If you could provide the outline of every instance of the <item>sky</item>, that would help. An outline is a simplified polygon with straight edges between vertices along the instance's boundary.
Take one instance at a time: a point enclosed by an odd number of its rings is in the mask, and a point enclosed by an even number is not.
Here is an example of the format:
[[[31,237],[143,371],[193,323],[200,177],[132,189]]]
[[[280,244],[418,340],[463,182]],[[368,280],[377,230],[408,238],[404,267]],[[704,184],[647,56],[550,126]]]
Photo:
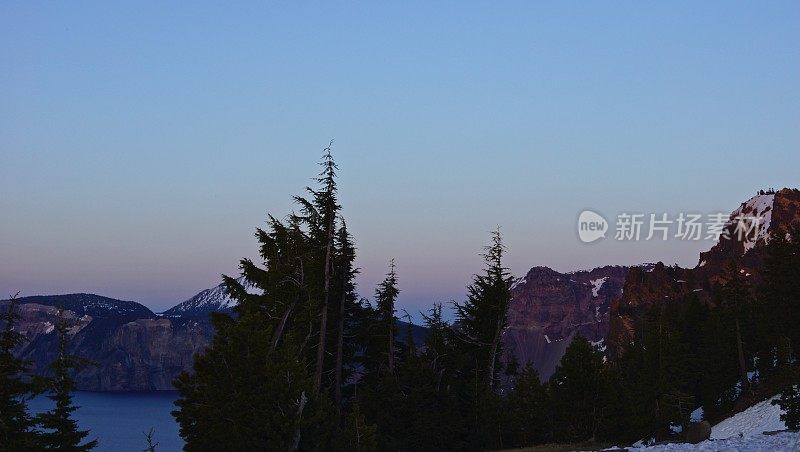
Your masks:
[[[344,214],[358,247],[359,293],[370,298],[393,257],[397,262],[401,294],[397,305],[414,316],[434,303],[462,299],[471,276],[482,269],[480,252],[499,225],[508,249],[506,263],[516,277],[541,264],[562,271],[659,261],[692,267],[713,241],[617,241],[610,237],[588,245],[577,239],[577,215],[588,208],[610,219],[621,212],[730,212],[761,188],[800,187],[800,3],[796,2],[155,2],[72,2],[4,1],[0,11],[0,293],[43,294],[85,292],[138,301],[158,312],[220,282],[220,273],[236,274],[239,258],[258,256],[254,232],[270,214],[281,217],[292,211],[291,197],[313,182],[324,146],[333,138]]]

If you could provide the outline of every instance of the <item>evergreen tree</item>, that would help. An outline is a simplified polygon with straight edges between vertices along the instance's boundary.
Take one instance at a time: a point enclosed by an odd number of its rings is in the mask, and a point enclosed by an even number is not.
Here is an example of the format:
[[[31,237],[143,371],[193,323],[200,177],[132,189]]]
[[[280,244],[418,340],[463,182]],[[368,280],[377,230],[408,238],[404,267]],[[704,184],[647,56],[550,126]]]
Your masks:
[[[766,255],[763,274],[764,280],[759,292],[762,306],[762,312],[758,337],[762,338],[759,348],[758,365],[760,373],[768,373],[785,367],[793,360],[793,349],[800,347],[800,328],[796,328],[800,320],[800,223],[794,223],[787,228],[773,232],[766,246]]]
[[[464,416],[465,403],[461,398],[459,389],[461,382],[456,379],[452,363],[452,341],[447,332],[448,326],[441,316],[441,305],[437,304],[424,318],[429,329],[422,347],[416,352],[416,346],[412,343],[396,350],[398,357],[394,374],[382,372],[377,376],[368,377],[363,383],[364,389],[359,388],[359,400],[363,405],[368,419],[375,421],[378,427],[380,449],[408,451],[423,450],[467,450],[480,448],[471,443],[470,420]]]
[[[777,400],[773,400],[771,404],[780,406],[783,413],[781,413],[780,418],[785,424],[787,428],[794,430],[800,429],[800,384],[795,383],[787,386]]]
[[[16,357],[13,352],[24,341],[24,337],[14,329],[19,318],[16,310],[16,299],[17,295],[13,295],[5,306],[0,306],[0,323],[2,330],[0,337],[0,451],[9,451],[32,450],[38,439],[34,428],[34,424],[27,407],[27,400],[32,397],[36,392],[27,373],[29,363]]]
[[[435,303],[427,314],[422,314],[427,331],[425,338],[423,355],[436,375],[436,384],[437,390],[441,389],[443,384],[447,385],[449,380],[453,378],[458,362],[457,355],[457,341],[450,325],[444,320],[442,303]]]
[[[726,281],[718,291],[719,302],[722,315],[726,317],[727,322],[731,324],[735,342],[740,385],[743,390],[750,390],[750,383],[747,373],[747,363],[742,336],[744,327],[748,327],[748,334],[752,325],[751,319],[752,307],[752,299],[750,286],[744,278],[741,270],[734,264],[730,264],[726,270]],[[747,334],[748,339],[753,335]]]
[[[700,351],[702,359],[701,367],[703,374],[699,389],[702,404],[706,418],[712,418],[731,409],[737,396],[736,387],[739,376],[735,338],[731,325],[727,322],[719,309],[713,309],[707,323],[700,333],[702,339]]]
[[[503,413],[503,401],[497,391],[498,379],[501,368],[500,358],[503,354],[501,336],[507,324],[507,311],[510,300],[510,293],[508,284],[509,274],[502,261],[505,250],[499,230],[492,232],[490,245],[485,248],[484,258],[485,267],[482,273],[475,275],[468,289],[467,299],[461,303],[454,302],[456,321],[450,331],[457,339],[454,344],[456,348],[453,358],[455,370],[453,390],[462,404],[462,415],[467,416],[470,423],[466,440],[470,447],[478,449],[503,448],[501,417]]]
[[[337,439],[337,450],[343,451],[366,452],[378,451],[377,428],[374,424],[368,424],[364,415],[360,410],[360,406],[357,403],[352,406],[350,411],[345,419],[344,428],[341,435]]]
[[[355,318],[359,310],[357,303],[358,297],[356,292],[354,279],[360,270],[354,267],[355,255],[355,248],[350,235],[347,230],[344,220],[342,220],[342,225],[337,235],[337,241],[338,249],[336,265],[337,270],[336,277],[336,282],[339,287],[338,313],[335,376],[334,403],[337,411],[341,410],[343,388],[346,378],[344,366],[345,354],[345,337],[349,335],[351,337],[355,336],[353,324],[358,322]],[[351,348],[350,353],[355,354],[356,350]]]
[[[187,442],[186,450],[269,448],[275,450],[326,448],[337,425],[332,414],[344,404],[341,389],[358,348],[343,339],[347,328],[355,328],[364,312],[354,300],[353,267],[354,251],[344,225],[337,220],[340,207],[336,198],[335,163],[326,147],[318,190],[307,188],[312,198],[294,197],[300,213],[290,215],[285,222],[270,216],[267,230],[256,229],[263,268],[246,258],[240,262],[241,271],[251,288],[247,289],[232,278],[223,276],[227,291],[238,303],[233,317],[222,314],[214,314],[215,337],[205,353],[196,357],[192,373],[183,373],[174,382],[182,397],[176,403],[179,409],[173,412],[181,427],[181,434]],[[335,396],[337,404],[333,405],[330,396]]]
[[[604,369],[602,353],[597,350],[583,337],[576,337],[570,344],[550,380],[556,427],[557,440],[573,442],[597,438],[609,414],[611,404],[608,398],[610,391],[610,384]]]
[[[662,305],[653,309],[649,315],[648,332],[644,342],[645,372],[651,380],[655,398],[649,401],[653,409],[654,433],[658,439],[662,435],[668,435],[670,426],[679,425],[684,427],[688,426],[689,414],[694,407],[694,399],[690,391],[691,354],[681,332],[683,306],[671,305]]]
[[[310,237],[312,241],[319,246],[320,250],[324,250],[324,257],[321,261],[323,278],[322,283],[322,293],[319,318],[318,339],[314,377],[314,391],[319,393],[322,382],[322,376],[325,369],[326,341],[328,333],[328,319],[330,307],[333,253],[334,252],[337,215],[341,207],[338,203],[337,198],[336,170],[338,169],[331,155],[332,141],[326,149],[321,163],[323,169],[316,181],[322,185],[321,190],[306,189],[312,196],[312,201],[308,201],[301,197],[295,197],[300,206],[303,214],[300,218],[308,224],[311,232]]]
[[[514,387],[507,399],[506,417],[508,424],[506,428],[509,432],[506,436],[509,447],[522,447],[551,441],[550,433],[552,432],[551,403],[546,386],[541,383],[537,370],[530,363],[519,371],[514,380]]]
[[[508,282],[509,273],[503,265],[502,260],[505,250],[499,229],[492,233],[490,245],[486,247],[486,252],[483,256],[486,266],[484,273],[474,277],[473,282],[468,288],[468,297],[464,303],[454,303],[459,333],[468,354],[476,359],[477,363],[474,372],[485,387],[493,389],[497,383],[498,362],[502,352],[501,335],[507,324],[507,312],[511,297]]]
[[[396,353],[395,340],[396,333],[395,330],[397,319],[395,315],[395,303],[400,290],[397,287],[397,277],[394,258],[390,262],[390,269],[385,278],[379,285],[375,293],[376,304],[380,319],[382,334],[385,339],[384,348],[386,356],[386,371],[389,375],[394,374]]]
[[[50,387],[51,393],[48,397],[55,403],[55,407],[50,411],[39,414],[36,418],[38,425],[43,429],[40,441],[43,450],[79,452],[94,449],[97,445],[97,440],[92,440],[83,444],[80,443],[88,436],[89,432],[79,430],[77,422],[71,417],[78,407],[73,404],[72,393],[75,389],[75,383],[70,372],[82,366],[77,357],[71,355],[67,353],[68,337],[68,325],[60,308],[57,329],[59,336],[59,351],[57,359],[51,364],[53,376],[50,380]]]

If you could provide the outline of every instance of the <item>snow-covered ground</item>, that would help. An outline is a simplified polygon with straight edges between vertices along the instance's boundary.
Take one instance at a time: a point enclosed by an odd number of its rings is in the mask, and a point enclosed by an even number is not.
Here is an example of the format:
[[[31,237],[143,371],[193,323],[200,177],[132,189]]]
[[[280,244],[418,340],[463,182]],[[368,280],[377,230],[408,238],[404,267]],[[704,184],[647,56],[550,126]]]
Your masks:
[[[800,451],[800,432],[790,432],[786,431],[765,436],[764,432],[772,432],[786,429],[785,424],[780,420],[781,408],[770,403],[779,396],[770,399],[756,404],[746,410],[726,419],[712,427],[711,439],[695,445],[682,443],[659,445],[641,448],[640,450],[655,451]],[[693,414],[693,419],[702,415],[698,412]]]
[[[738,436],[726,439],[708,440],[698,444],[679,443],[658,445],[636,450],[659,451],[673,451],[677,452],[690,451],[698,451],[709,452],[714,451],[765,452],[769,451],[782,452],[800,451],[800,432],[782,432],[772,435],[765,435],[761,434],[752,436],[738,437]]]
[[[780,419],[781,410],[779,406],[772,405],[771,401],[777,399],[777,396],[771,399],[763,401],[752,406],[746,410],[720,422],[716,425],[712,427],[711,439],[723,439],[741,435],[746,437],[760,434],[765,431],[774,431],[786,429],[785,425]]]

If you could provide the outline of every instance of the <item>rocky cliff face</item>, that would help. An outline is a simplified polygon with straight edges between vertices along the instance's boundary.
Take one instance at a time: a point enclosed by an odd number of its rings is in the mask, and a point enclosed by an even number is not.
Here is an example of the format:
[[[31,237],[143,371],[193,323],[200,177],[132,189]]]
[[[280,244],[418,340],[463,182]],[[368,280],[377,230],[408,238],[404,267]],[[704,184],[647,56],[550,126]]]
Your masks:
[[[609,327],[609,305],[612,300],[621,296],[624,282],[629,271],[628,267],[608,266],[586,271],[561,273],[546,267],[533,267],[525,277],[514,282],[511,287],[512,299],[509,307],[508,326],[503,337],[506,353],[514,355],[522,366],[531,362],[538,370],[542,379],[548,379],[552,374],[570,342],[578,334],[599,344],[606,338]]]
[[[20,298],[16,308],[21,318],[16,328],[27,338],[17,353],[32,363],[32,372],[42,375],[50,374],[49,363],[55,359],[58,348],[58,336],[55,326],[59,321],[57,306],[64,308],[64,317],[70,326],[69,333],[69,351],[94,363],[75,374],[78,389],[103,391],[110,390],[172,390],[172,381],[182,370],[191,368],[193,356],[205,348],[213,334],[213,329],[208,319],[160,318],[141,304],[84,294],[41,297]],[[0,302],[5,307],[8,302]]]

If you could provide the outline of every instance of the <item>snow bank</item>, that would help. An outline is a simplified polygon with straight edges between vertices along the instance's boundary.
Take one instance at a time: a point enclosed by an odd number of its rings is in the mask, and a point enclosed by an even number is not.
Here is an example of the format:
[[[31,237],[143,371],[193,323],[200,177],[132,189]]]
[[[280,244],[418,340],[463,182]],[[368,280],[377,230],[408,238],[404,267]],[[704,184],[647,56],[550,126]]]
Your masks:
[[[765,431],[773,431],[786,429],[785,425],[780,419],[781,410],[779,406],[772,405],[771,401],[776,399],[780,396],[776,396],[771,399],[760,402],[712,427],[711,439],[723,439],[735,436],[739,436],[740,432],[744,437],[761,434]]]
[[[707,452],[726,451],[753,452],[768,451],[783,452],[796,451],[800,450],[800,432],[782,432],[774,435],[765,435],[761,434],[747,437],[734,437],[726,439],[710,440],[705,441],[698,444],[678,443],[658,445],[642,448],[636,450],[659,451],[698,451]]]
[[[785,425],[780,419],[781,410],[779,406],[775,406],[770,403],[780,395],[768,400],[760,402],[712,427],[711,439],[698,444],[678,443],[641,447],[641,442],[636,444],[632,448],[637,450],[658,451],[740,451],[744,452],[755,451],[800,451],[800,432],[791,432],[785,431],[765,436],[764,432],[772,432],[786,429]],[[692,420],[702,418],[702,410],[699,409],[692,413]]]

